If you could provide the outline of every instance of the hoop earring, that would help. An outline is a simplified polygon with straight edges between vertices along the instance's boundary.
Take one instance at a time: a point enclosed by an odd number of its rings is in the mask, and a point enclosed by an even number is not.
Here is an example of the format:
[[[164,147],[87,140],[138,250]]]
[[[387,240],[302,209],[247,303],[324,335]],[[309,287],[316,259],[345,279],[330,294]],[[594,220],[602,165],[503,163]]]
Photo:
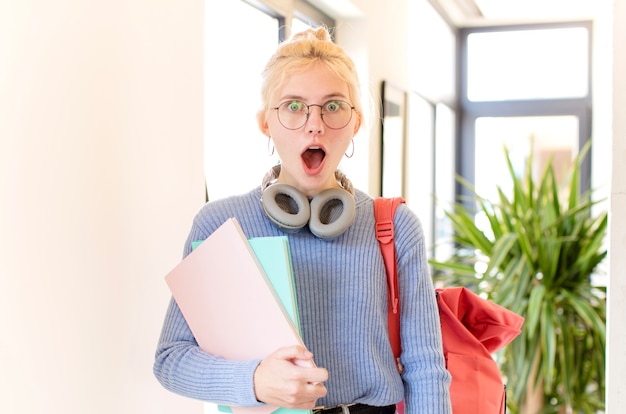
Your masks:
[[[274,155],[275,149],[275,148],[271,141],[271,137],[268,137],[267,149],[268,155],[270,157]],[[271,146],[271,151],[270,149]]]
[[[352,146],[352,150],[349,156],[347,153],[344,153],[344,155],[348,158],[352,158],[354,154],[355,148],[354,141],[352,138],[351,142]]]

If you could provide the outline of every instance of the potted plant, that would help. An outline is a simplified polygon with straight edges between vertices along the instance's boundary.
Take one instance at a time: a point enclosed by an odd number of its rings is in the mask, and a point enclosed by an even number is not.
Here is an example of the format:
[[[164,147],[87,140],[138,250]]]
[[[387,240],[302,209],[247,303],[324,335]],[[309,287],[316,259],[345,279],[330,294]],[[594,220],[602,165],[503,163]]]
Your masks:
[[[524,414],[571,412],[594,413],[604,409],[605,375],[605,353],[606,289],[593,284],[592,276],[607,254],[603,243],[607,228],[607,215],[605,211],[595,212],[600,201],[592,201],[591,192],[580,194],[580,165],[589,148],[588,143],[575,159],[564,186],[558,186],[551,160],[538,180],[532,178],[533,150],[526,161],[525,170],[521,177],[516,174],[510,154],[504,149],[512,186],[510,196],[498,185],[499,200],[493,203],[477,194],[473,186],[461,178],[457,179],[471,193],[471,200],[460,200],[445,213],[452,223],[454,247],[450,258],[440,261],[431,260],[435,279],[447,286],[463,285],[524,317],[522,333],[496,356],[507,385],[508,405],[511,412]],[[489,223],[483,229],[479,222]],[[482,215],[482,221],[475,220]]]

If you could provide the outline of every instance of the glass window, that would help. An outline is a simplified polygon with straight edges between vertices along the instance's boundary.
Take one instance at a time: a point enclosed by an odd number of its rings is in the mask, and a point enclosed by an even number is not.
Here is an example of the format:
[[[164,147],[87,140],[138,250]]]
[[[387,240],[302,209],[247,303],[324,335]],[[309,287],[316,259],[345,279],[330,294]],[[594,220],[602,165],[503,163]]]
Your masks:
[[[472,101],[488,101],[582,97],[588,95],[588,86],[589,33],[586,27],[569,27],[531,30],[475,32],[468,35],[467,44],[467,98]]]
[[[503,181],[500,177],[509,177],[504,148],[508,150],[515,169],[522,176],[526,161],[530,157],[531,147],[534,154],[532,174],[538,181],[551,157],[557,181],[560,184],[572,165],[572,161],[578,152],[579,136],[578,138],[579,125],[578,118],[574,116],[541,116],[539,117],[485,117],[476,119],[476,153],[481,162],[477,162],[475,167],[476,189],[481,196],[491,200],[498,200],[497,185],[507,194],[511,195],[511,183],[507,180]]]
[[[496,190],[499,185],[504,191],[509,184],[504,146],[508,149],[514,160],[522,160],[530,156],[531,141],[534,153],[535,171],[539,174],[550,156],[554,159],[555,173],[567,170],[580,149],[591,137],[592,114],[590,48],[591,22],[581,22],[509,27],[467,28],[461,30],[461,38],[462,78],[459,150],[457,163],[458,173],[474,185],[480,195],[494,201],[498,200]],[[586,157],[581,166],[581,191],[588,191],[590,184],[590,157]],[[463,197],[470,195],[464,187],[456,186]]]
[[[260,104],[260,89],[261,73],[269,57],[275,49],[278,42],[279,20],[241,1],[227,1],[219,3],[220,13],[224,16],[236,16],[236,20],[215,18],[215,9],[206,6],[205,24],[205,170],[208,198],[212,200],[247,191],[260,184],[265,173],[277,160],[268,147],[268,139],[259,131],[256,120],[256,114]],[[250,36],[228,35],[244,28]],[[242,168],[246,170],[246,174],[235,173]]]
[[[229,0],[218,3],[205,8],[205,138],[205,171],[208,199],[213,200],[248,191],[260,183],[269,168],[278,162],[278,157],[268,140],[259,130],[256,119],[256,113],[260,106],[261,73],[285,31],[286,18],[265,5],[253,2]],[[306,21],[319,22],[331,27],[335,22],[305,2],[298,1],[296,10],[291,10],[299,17],[290,20],[295,31],[308,27]],[[250,36],[240,36],[236,33],[244,29]],[[247,174],[236,174],[237,169],[246,169]],[[219,15],[230,17],[215,19],[216,11]]]

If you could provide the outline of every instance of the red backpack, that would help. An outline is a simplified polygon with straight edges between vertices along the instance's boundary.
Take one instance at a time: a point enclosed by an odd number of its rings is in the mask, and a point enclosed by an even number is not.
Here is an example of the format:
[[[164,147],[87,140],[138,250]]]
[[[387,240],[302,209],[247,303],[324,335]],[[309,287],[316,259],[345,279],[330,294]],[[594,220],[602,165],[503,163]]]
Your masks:
[[[450,389],[453,414],[501,414],[506,412],[506,389],[498,366],[491,354],[507,345],[519,334],[524,318],[501,306],[480,297],[464,287],[435,289],[441,324],[444,357],[446,361],[446,367],[452,378]],[[401,198],[385,198],[379,197],[375,199],[374,208],[376,220],[376,231],[387,272],[389,304],[388,318],[391,344],[400,372],[402,368],[400,364],[401,345],[400,338],[400,307],[394,242],[393,219],[396,207],[405,200]],[[402,401],[398,406],[398,412],[404,413],[404,405]]]

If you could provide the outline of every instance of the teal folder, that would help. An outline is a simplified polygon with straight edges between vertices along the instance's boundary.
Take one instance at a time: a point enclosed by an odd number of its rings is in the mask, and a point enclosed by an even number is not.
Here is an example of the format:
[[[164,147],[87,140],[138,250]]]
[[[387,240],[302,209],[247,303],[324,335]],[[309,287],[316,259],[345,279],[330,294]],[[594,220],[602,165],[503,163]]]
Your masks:
[[[275,237],[266,237],[254,238],[248,239],[261,264],[265,271],[290,318],[301,335],[300,326],[294,283],[289,243],[287,237],[281,236]]]
[[[251,238],[248,240],[252,248],[268,277],[282,304],[297,330],[301,334],[297,304],[297,298],[295,292],[291,256],[288,240],[287,236],[277,236],[275,237],[263,237]],[[312,410],[280,408],[272,412],[272,414],[311,414]],[[232,409],[228,406],[224,405],[218,405],[218,411],[226,413],[233,413]],[[194,249],[203,241],[193,241],[192,248]]]

